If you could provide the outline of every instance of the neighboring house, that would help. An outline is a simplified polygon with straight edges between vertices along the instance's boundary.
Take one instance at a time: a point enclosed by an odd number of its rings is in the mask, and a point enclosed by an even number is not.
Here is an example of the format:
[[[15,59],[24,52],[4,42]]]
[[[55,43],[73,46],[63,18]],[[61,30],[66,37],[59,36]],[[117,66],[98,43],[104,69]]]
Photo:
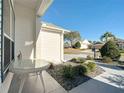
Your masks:
[[[117,39],[117,41],[116,42],[119,48],[120,49],[124,49],[124,40],[122,39]]]
[[[96,44],[91,47],[96,49],[96,51],[99,51],[102,47],[104,44]]]
[[[85,39],[86,40],[80,41],[81,45],[80,49],[88,49],[90,47],[88,46],[92,44],[89,42],[89,41]]]
[[[0,51],[0,78],[2,81],[3,82],[7,74],[8,70],[10,64],[13,59],[17,59],[18,54],[21,52],[22,56],[22,59],[34,59],[32,58],[44,59],[55,63],[59,62],[58,63],[62,62],[63,58],[63,34],[65,30],[52,24],[44,23],[43,22],[41,26],[41,15],[42,17],[49,6],[52,2],[52,0],[0,0],[0,25],[0,46],[1,44]]]
[[[38,38],[36,44],[37,45],[36,50],[36,58],[38,59],[42,59],[47,60],[56,64],[62,63],[63,61],[63,57],[64,51],[63,53],[64,46],[63,42],[64,43],[63,37],[64,33],[64,32],[68,32],[68,30],[66,30],[60,27],[50,23],[42,22],[41,29],[38,35]]]
[[[68,42],[64,42],[64,48],[71,48],[71,44]]]
[[[94,43],[92,47],[93,48],[94,48],[99,51],[99,49],[101,49],[104,44],[104,43],[98,41]]]

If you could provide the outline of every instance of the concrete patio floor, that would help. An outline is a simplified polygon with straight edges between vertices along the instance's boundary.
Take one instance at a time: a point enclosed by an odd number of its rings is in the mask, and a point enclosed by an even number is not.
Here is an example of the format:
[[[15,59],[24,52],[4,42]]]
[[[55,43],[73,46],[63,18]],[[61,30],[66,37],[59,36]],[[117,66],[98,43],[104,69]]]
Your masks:
[[[82,84],[68,92],[71,93],[124,93],[124,70],[121,69],[117,67],[112,67],[108,65],[102,64],[97,64],[100,65],[105,71],[107,71],[102,74]],[[0,84],[0,93],[18,93],[19,88],[21,80],[18,75],[14,75],[11,73],[9,73],[4,83],[2,84]],[[37,75],[30,75],[26,80],[23,87],[22,93],[43,93],[43,87],[42,83],[40,79],[40,75],[36,76]],[[45,71],[43,71],[43,79],[45,83],[45,93],[68,93],[61,85],[57,83],[55,79],[54,79]]]
[[[9,73],[4,83],[2,84],[0,84],[0,93],[18,93],[19,91],[20,84],[21,80],[20,76],[16,75],[14,75],[11,73]],[[40,77],[40,75],[32,75],[28,76],[24,84],[22,91],[22,93],[44,93],[43,91],[43,87]],[[60,84],[55,81],[46,71],[43,71],[43,78],[45,85],[45,93],[66,93],[65,89],[64,88],[60,86]]]

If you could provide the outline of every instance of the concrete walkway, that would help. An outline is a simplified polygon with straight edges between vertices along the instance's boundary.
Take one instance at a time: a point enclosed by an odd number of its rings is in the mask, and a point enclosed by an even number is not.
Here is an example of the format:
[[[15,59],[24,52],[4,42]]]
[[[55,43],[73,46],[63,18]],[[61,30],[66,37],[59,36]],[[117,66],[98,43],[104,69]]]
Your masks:
[[[124,93],[124,70],[121,69],[117,67],[114,67],[109,65],[101,64],[97,64],[101,66],[99,67],[101,67],[107,72],[105,72],[102,74],[98,76],[93,79],[89,80],[89,81],[82,84],[75,88],[70,91],[70,93]]]

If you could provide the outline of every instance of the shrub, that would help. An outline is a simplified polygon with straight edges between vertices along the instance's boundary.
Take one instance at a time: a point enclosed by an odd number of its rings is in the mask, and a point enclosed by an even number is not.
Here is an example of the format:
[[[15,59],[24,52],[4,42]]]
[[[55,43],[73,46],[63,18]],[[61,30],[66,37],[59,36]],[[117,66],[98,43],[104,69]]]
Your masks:
[[[74,44],[74,48],[80,48],[81,46],[80,42],[79,41]]]
[[[80,63],[84,63],[86,60],[84,58],[80,57],[78,57],[76,61]]]
[[[87,66],[85,65],[78,65],[74,67],[74,68],[76,75],[84,75],[88,74],[89,70]]]
[[[109,57],[104,56],[102,62],[105,63],[112,63],[112,59]]]
[[[109,57],[114,60],[119,60],[119,59],[121,55],[118,47],[114,41],[109,41],[105,44],[104,44],[100,50],[102,57],[106,56]]]
[[[92,60],[93,58],[92,57],[88,55],[87,58],[87,60]]]
[[[77,60],[76,58],[73,58],[69,61],[74,62],[78,61]]]
[[[84,58],[80,57],[76,58],[73,58],[69,61],[79,63],[84,63],[86,60]]]
[[[90,71],[94,71],[96,68],[96,64],[92,62],[88,62],[87,67],[88,67]]]
[[[64,66],[63,69],[62,73],[64,77],[70,79],[74,78],[75,72],[72,66],[70,65],[66,65],[68,66]]]

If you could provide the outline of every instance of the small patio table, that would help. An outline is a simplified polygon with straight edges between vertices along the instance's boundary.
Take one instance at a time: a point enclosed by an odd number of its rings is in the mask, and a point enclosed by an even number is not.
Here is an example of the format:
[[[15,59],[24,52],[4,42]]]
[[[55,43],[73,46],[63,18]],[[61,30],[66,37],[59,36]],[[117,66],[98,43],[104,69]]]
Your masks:
[[[19,88],[19,92],[17,93],[21,93],[24,85],[24,83],[26,79],[26,78],[29,74],[30,73],[36,73],[37,76],[39,72],[40,75],[41,73],[40,78],[43,85],[43,89],[44,93],[45,93],[45,87],[42,74],[42,71],[48,69],[50,65],[51,64],[47,61],[38,59],[31,59],[33,60],[29,59],[24,59],[22,60],[15,60],[11,63],[10,68],[10,72],[15,73],[13,74],[17,74],[21,76],[22,76],[21,79],[21,83]]]

